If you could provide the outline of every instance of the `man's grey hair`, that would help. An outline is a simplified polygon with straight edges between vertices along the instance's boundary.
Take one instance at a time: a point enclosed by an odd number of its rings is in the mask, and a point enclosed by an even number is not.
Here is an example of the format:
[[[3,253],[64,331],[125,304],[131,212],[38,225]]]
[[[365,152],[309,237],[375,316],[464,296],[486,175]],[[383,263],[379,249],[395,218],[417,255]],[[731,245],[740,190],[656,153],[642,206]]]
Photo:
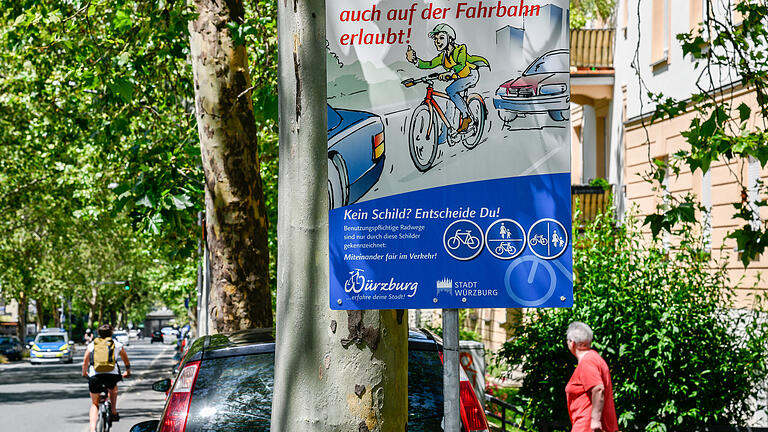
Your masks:
[[[578,344],[582,343],[591,344],[593,337],[593,332],[591,328],[586,324],[582,322],[575,321],[570,324],[567,330],[566,336],[568,340],[570,340]]]

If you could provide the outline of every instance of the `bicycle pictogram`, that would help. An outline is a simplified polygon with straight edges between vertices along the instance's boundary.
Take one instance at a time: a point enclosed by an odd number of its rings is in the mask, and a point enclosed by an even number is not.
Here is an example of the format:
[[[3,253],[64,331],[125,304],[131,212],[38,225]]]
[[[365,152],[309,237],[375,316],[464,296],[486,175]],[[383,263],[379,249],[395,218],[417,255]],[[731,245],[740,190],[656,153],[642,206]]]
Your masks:
[[[486,241],[486,245],[490,253],[496,258],[506,260],[515,258],[521,254],[526,244],[526,234],[521,224],[514,220],[510,219],[499,219],[490,225],[485,232]]]
[[[473,259],[480,254],[483,248],[484,237],[483,232],[479,226],[473,221],[463,219],[452,222],[446,229],[443,235],[443,244],[446,251],[449,255],[455,259],[464,261]]]
[[[539,220],[532,225],[528,232],[528,244],[533,254],[538,257],[543,259],[550,260],[555,259],[565,252],[568,246],[568,233],[565,227],[559,221],[549,218],[545,218]]]
[[[495,250],[496,254],[501,255],[505,253],[510,255],[514,255],[517,251],[515,247],[510,243],[502,243],[497,246]]]
[[[350,272],[350,278],[345,281],[344,288],[346,293],[352,292],[357,293],[361,292],[365,284],[365,277],[361,274],[365,271],[360,269],[356,269]]]
[[[458,248],[462,244],[467,246],[471,249],[475,249],[480,246],[480,241],[478,237],[473,236],[469,230],[468,231],[456,230],[454,236],[448,239],[447,244],[450,249],[454,250]]]

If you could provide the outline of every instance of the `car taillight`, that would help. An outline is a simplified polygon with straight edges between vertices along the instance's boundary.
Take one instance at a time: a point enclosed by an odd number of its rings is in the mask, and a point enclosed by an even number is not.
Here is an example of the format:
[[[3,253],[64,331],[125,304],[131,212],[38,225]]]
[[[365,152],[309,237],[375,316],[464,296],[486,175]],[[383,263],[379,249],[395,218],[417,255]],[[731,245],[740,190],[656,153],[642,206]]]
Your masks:
[[[169,400],[161,426],[160,432],[184,432],[187,420],[192,392],[199,369],[199,360],[186,365],[179,375],[169,396]]]
[[[460,371],[460,381],[459,394],[460,400],[462,421],[466,429],[470,432],[488,432],[488,426],[482,405],[480,403],[466,374],[462,368]]]
[[[372,141],[373,160],[379,159],[383,155],[384,151],[384,133],[383,131],[373,136]]]

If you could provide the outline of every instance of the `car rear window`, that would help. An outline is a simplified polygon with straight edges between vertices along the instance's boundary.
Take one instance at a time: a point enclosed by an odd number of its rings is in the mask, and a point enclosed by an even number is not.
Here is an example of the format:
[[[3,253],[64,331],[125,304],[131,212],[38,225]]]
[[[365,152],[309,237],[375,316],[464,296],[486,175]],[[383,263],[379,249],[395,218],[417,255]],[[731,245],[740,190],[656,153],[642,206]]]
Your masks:
[[[203,432],[232,431],[269,431],[274,372],[274,353],[259,354],[204,360],[196,381],[191,402],[187,427],[188,432],[198,431]]]
[[[408,397],[409,401],[408,416],[408,432],[430,432],[442,430],[441,424],[443,413],[443,372],[442,363],[436,351],[420,351],[410,350],[409,355],[408,384]]]
[[[258,354],[204,360],[196,381],[190,407],[186,431],[191,432],[248,431],[260,432],[269,430],[274,373],[274,353]],[[409,350],[408,388],[408,432],[432,432],[442,430],[443,398],[443,374],[442,363],[436,350],[423,351]]]

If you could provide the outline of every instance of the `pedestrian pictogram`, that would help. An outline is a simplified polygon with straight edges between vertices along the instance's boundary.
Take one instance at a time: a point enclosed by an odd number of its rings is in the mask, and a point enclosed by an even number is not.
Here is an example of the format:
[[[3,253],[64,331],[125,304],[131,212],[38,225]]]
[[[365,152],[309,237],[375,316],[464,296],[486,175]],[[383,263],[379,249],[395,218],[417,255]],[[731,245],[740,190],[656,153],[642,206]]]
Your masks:
[[[538,221],[532,225],[528,232],[528,244],[533,254],[540,258],[549,260],[554,259],[561,255],[566,250],[568,243],[568,236],[563,224],[554,219],[546,218]]]
[[[505,260],[513,259],[521,254],[525,247],[526,241],[526,235],[522,226],[517,222],[511,219],[499,219],[489,226],[486,232],[486,245],[489,251],[494,257]]]

